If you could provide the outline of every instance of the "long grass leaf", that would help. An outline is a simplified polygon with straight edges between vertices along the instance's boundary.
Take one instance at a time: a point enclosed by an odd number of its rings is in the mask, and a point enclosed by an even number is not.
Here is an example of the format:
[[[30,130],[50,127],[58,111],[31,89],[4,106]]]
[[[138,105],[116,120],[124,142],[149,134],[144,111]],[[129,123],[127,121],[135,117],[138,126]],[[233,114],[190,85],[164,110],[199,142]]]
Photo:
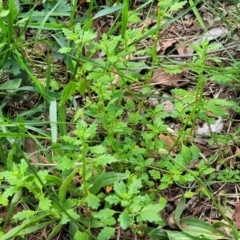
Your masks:
[[[66,115],[65,106],[61,105],[59,106],[58,107],[58,123],[60,136],[64,136],[67,135],[67,130],[66,119]]]
[[[64,106],[65,104],[73,94],[75,92],[76,88],[76,82],[72,81],[70,81],[65,87],[62,93],[62,97],[60,102],[61,106]]]
[[[203,30],[207,31],[207,29],[200,14],[199,15],[199,11],[197,9],[196,4],[192,1],[194,0],[189,0],[189,3],[192,8],[193,13],[194,11],[195,16],[197,19],[199,23]]]
[[[124,5],[125,4],[121,4],[114,6],[110,7],[106,7],[98,12],[97,12],[93,18],[94,19],[95,19],[111,14],[120,10],[123,9]]]
[[[31,78],[38,89],[40,93],[46,100],[48,103],[49,99],[48,100],[46,92],[43,87],[43,86],[37,78],[27,66],[19,54],[17,52],[16,56],[17,55],[18,62],[19,62],[21,66],[27,73]]]
[[[50,123],[51,131],[52,141],[53,143],[57,142],[57,134],[58,136],[57,131],[57,104],[56,100],[52,100],[54,101],[51,101],[49,111],[50,122],[52,123]]]
[[[125,37],[126,29],[127,31],[128,17],[128,0],[124,0],[124,7],[122,9],[122,15],[121,30],[121,35],[123,39]]]
[[[41,32],[44,26],[44,25],[51,15],[61,2],[61,1],[62,0],[58,1],[56,5],[48,12],[42,21],[40,25],[36,35],[36,39],[39,39]]]

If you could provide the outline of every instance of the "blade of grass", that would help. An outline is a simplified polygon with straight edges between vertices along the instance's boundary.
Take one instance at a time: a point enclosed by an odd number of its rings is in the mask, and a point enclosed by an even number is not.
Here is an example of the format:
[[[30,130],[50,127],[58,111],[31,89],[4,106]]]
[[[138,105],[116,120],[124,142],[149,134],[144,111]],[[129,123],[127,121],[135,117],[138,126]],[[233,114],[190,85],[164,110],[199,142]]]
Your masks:
[[[44,26],[46,22],[51,15],[61,2],[62,1],[58,1],[54,7],[48,12],[42,21],[40,25],[35,38],[38,40],[40,36],[41,32],[44,28]]]
[[[30,76],[33,81],[35,85],[38,89],[40,93],[45,99],[48,103],[49,101],[49,100],[45,90],[43,87],[43,86],[40,82],[30,70],[25,63],[22,58],[19,54],[20,53],[16,53],[17,58],[20,65],[27,73]]]
[[[72,173],[68,175],[68,176],[64,181],[59,190],[59,198],[62,203],[65,199],[66,201],[66,196],[67,190],[68,188],[70,183],[72,182],[73,178],[79,170],[77,167]]]
[[[70,19],[69,23],[70,27],[73,27],[74,19],[75,19],[75,15],[77,12],[77,10],[78,0],[73,0],[72,3],[73,1],[73,5],[70,17]]]
[[[122,9],[122,14],[121,29],[121,35],[123,39],[124,39],[127,28],[128,20],[128,0],[124,0],[124,5]]]
[[[1,236],[1,240],[8,240],[16,238],[18,235],[19,237],[19,233],[23,230],[30,226],[36,224],[40,224],[38,223],[48,215],[46,214],[41,214],[41,215],[36,217],[33,219],[26,221],[25,221],[21,224],[16,227],[15,227],[10,230],[5,234],[3,235],[5,236]]]
[[[201,27],[204,31],[207,31],[207,29],[200,14],[199,15],[199,11],[197,9],[196,4],[192,1],[194,0],[189,0],[189,3],[191,7],[193,12],[194,12],[195,16],[197,19]]]
[[[4,222],[3,228],[4,230],[7,225],[8,225],[9,221],[12,216],[16,206],[20,199],[20,197],[22,194],[22,190],[20,190],[14,194],[8,207],[7,212],[7,216],[5,217]]]
[[[73,94],[76,90],[76,82],[72,81],[70,81],[65,87],[63,91],[62,90],[62,95],[60,103],[61,106],[64,106],[65,104]]]
[[[64,136],[67,135],[66,114],[65,106],[60,105],[60,107],[58,104],[58,124],[59,128],[60,136]]]
[[[91,0],[90,0],[88,10],[87,17],[85,23],[83,27],[84,30],[87,31],[91,28],[93,19],[92,16],[94,4],[95,1]]]
[[[58,142],[57,141],[57,134],[58,136],[57,131],[57,104],[56,100],[52,100],[54,101],[51,101],[49,111],[50,123],[51,121],[50,125],[51,129],[52,143]]]
[[[107,7],[103,9],[96,13],[94,17],[93,16],[93,20],[107,15],[111,14],[120,10],[124,8],[124,4],[120,4],[115,6],[109,7]]]
[[[49,234],[47,238],[49,240],[50,240],[56,236],[61,230],[63,226],[63,225],[60,221],[52,230]]]
[[[15,6],[14,0],[10,0],[9,3],[9,8],[8,23],[8,45],[9,47],[12,41],[13,33],[14,21],[16,13],[17,12]]]

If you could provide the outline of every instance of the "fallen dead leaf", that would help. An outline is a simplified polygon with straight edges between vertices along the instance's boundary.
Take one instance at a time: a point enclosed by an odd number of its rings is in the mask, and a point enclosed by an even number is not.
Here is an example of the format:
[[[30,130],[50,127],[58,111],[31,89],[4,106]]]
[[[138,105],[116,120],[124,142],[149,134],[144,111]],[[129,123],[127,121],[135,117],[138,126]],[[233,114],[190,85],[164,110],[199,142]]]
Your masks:
[[[24,152],[28,153],[29,155],[30,160],[34,163],[38,163],[38,160],[36,152],[37,150],[35,143],[33,140],[34,139],[28,138],[26,138],[24,142],[24,144],[23,148]]]
[[[113,188],[112,186],[106,186],[105,189],[106,193],[108,193],[112,192]]]
[[[171,137],[168,136],[163,134],[160,134],[159,137],[159,139],[166,143],[167,145],[167,150],[169,150],[173,148],[174,144],[174,142]]]
[[[113,78],[112,84],[115,86],[117,86],[119,81],[119,75],[117,69],[113,67],[111,70],[112,70],[111,73],[111,75]]]
[[[152,85],[161,85],[165,87],[175,87],[179,86],[177,84],[182,78],[182,73],[172,74],[168,73],[162,68],[157,68],[153,74],[152,79]]]
[[[240,156],[240,148],[237,147],[235,152],[235,156],[236,155]]]
[[[211,132],[216,133],[221,133],[223,129],[223,119],[220,117],[219,117],[214,124],[210,124],[210,129],[209,126],[206,122],[202,127],[198,126],[196,128],[195,133],[199,135],[209,135],[207,136],[211,135]]]
[[[43,42],[35,42],[33,48],[33,52],[38,56],[43,56],[48,49],[49,49],[49,45],[47,43]]]
[[[161,48],[160,47],[161,54],[164,54],[167,48],[170,47],[175,43],[176,43],[176,40],[174,39],[164,39],[163,43],[162,41],[160,46]]]
[[[188,47],[185,45],[180,44],[176,44],[176,49],[180,57],[184,55],[188,55],[193,53],[193,50],[189,47]]]
[[[218,28],[214,28],[203,34],[200,38],[193,42],[192,41],[192,45],[200,45],[203,41],[204,43],[204,40],[210,41],[216,39],[220,37],[222,37],[228,34],[229,32],[226,28],[220,27],[216,27]]]
[[[163,111],[170,114],[175,110],[174,104],[170,101],[168,100],[162,102],[163,107]]]
[[[29,155],[29,159],[30,159],[32,163],[39,163],[37,152],[37,148],[35,143],[33,139],[31,138],[26,138],[24,144],[23,148],[24,152],[28,153]],[[48,160],[47,159],[47,158],[41,155],[40,158],[41,156],[41,162],[45,164],[49,164]]]
[[[238,202],[236,206],[235,210],[232,217],[235,222],[235,225],[238,230],[240,227],[240,202]]]

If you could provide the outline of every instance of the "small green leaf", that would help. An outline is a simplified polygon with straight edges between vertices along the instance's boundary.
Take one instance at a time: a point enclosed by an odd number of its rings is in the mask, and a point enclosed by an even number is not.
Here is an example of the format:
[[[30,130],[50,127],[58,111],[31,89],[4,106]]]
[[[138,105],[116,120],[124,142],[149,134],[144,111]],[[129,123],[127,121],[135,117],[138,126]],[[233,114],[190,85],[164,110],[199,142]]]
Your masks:
[[[106,153],[106,148],[102,145],[96,145],[98,146],[89,147],[90,152],[94,153],[95,154],[102,154]]]
[[[118,219],[119,222],[121,227],[125,230],[126,229],[132,225],[133,220],[130,216],[127,210],[124,210],[120,215]]]
[[[7,206],[8,204],[8,199],[6,198],[1,195],[0,196],[0,205]]]
[[[112,195],[108,196],[104,199],[112,205],[116,205],[122,200],[120,198],[115,195]]]
[[[60,170],[68,170],[72,169],[74,165],[74,161],[70,159],[65,155],[61,156],[60,155],[56,155],[54,158],[54,159],[57,163],[57,168]]]
[[[99,240],[108,240],[112,237],[114,236],[115,232],[115,228],[108,227],[104,227],[106,228],[102,229],[97,238]]]
[[[23,79],[16,79],[12,80],[9,80],[4,83],[0,85],[0,90],[14,90],[19,88],[21,84],[22,80]]]
[[[141,20],[138,16],[136,12],[131,12],[129,17],[128,20],[129,23],[136,23],[140,21]]]
[[[94,219],[95,218],[101,219],[99,220],[106,226],[111,226],[115,224],[116,222],[114,217],[112,216],[116,213],[115,211],[108,208],[104,208],[106,209],[101,210],[98,212],[94,214],[93,215]]]
[[[144,221],[155,222],[162,221],[161,216],[160,218],[159,212],[162,208],[157,204],[149,204],[140,211],[139,216],[140,216],[139,220]]]
[[[82,115],[83,117],[83,109],[81,108],[79,109],[78,109],[74,116],[74,121],[73,119],[74,124]]]
[[[109,155],[105,154],[107,155],[102,155],[96,158],[96,165],[106,166],[107,164],[111,164],[111,163],[119,161],[113,156]]]
[[[74,240],[81,240],[79,239],[84,240],[89,240],[90,236],[86,233],[85,232],[81,232],[78,230],[77,230],[74,236]]]
[[[149,173],[151,177],[155,180],[159,180],[160,178],[160,171],[154,170],[149,170]]]
[[[134,194],[138,194],[140,189],[142,186],[142,184],[141,179],[136,179],[138,180],[133,181],[128,188],[129,192],[129,194],[134,195]]]
[[[70,53],[72,49],[71,47],[63,47],[59,49],[58,52],[62,54]]]
[[[13,217],[14,220],[22,221],[23,220],[31,218],[36,212],[31,210],[23,210],[23,211],[16,213]]]
[[[86,79],[80,79],[78,88],[78,92],[82,95],[84,95],[86,91],[87,87],[87,83]]]
[[[51,80],[50,85],[51,86],[53,90],[59,90],[60,86],[60,84],[55,80]]]
[[[190,191],[186,191],[184,194],[185,199],[186,198],[190,198],[190,199],[196,194],[194,192]]]
[[[192,159],[192,152],[190,148],[184,145],[182,145],[181,154],[184,160],[184,163],[189,164]]]
[[[126,193],[127,192],[125,183],[122,181],[120,182],[115,182],[114,185],[114,191],[115,191],[117,195],[121,196],[121,195]]]
[[[9,10],[1,10],[0,15],[1,18],[3,18],[7,16],[8,16],[9,12]]]
[[[186,1],[179,1],[175,2],[175,3],[171,5],[170,10],[171,11],[176,11],[184,7],[184,5],[188,2]]]
[[[193,145],[189,148],[191,149],[192,157],[193,160],[197,160],[199,158],[200,154],[200,149],[195,145]]]
[[[98,197],[94,195],[89,192],[86,198],[85,199],[85,200],[89,207],[91,207],[93,209],[97,209],[99,207],[100,203],[100,201]]]
[[[68,209],[67,212],[70,216],[72,218],[76,220],[79,219],[79,214],[74,211],[74,209]],[[61,223],[64,224],[68,223],[71,219],[70,220],[69,216],[64,213],[62,215]]]
[[[111,209],[107,208],[106,208],[104,209],[103,209],[96,213],[94,213],[94,217],[99,219],[111,217],[115,214],[115,211]]]
[[[41,197],[39,200],[39,208],[44,211],[49,211],[51,206],[52,206],[51,200],[47,197]]]
[[[93,69],[94,65],[90,62],[87,62],[83,64],[82,69],[85,71],[91,71]]]

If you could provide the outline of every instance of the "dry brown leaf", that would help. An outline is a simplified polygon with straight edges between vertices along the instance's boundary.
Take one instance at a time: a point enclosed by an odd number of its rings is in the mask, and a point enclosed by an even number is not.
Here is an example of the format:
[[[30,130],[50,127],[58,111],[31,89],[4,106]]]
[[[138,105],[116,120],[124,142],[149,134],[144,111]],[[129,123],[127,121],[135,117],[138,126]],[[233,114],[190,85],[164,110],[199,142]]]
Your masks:
[[[176,47],[177,53],[178,51],[179,56],[188,55],[193,53],[193,50],[185,45],[183,45],[177,44]]]
[[[193,42],[192,45],[199,45],[206,40],[209,41],[211,41],[220,37],[222,37],[228,34],[229,32],[229,30],[223,27],[218,27],[214,28],[210,30],[209,31],[204,33],[201,37]]]
[[[34,163],[38,163],[38,160],[36,152],[37,150],[34,140],[31,138],[26,138],[24,144],[23,148],[24,152],[28,153],[31,156],[29,156],[31,161]]]
[[[119,75],[117,69],[113,67],[111,70],[111,75],[113,78],[112,84],[115,86],[117,86],[119,81]]]
[[[28,153],[29,155],[29,159],[30,159],[32,163],[39,163],[38,158],[37,152],[37,148],[35,143],[33,139],[31,138],[26,138],[24,144],[23,148],[24,152]],[[50,164],[49,163],[46,157],[45,157],[41,155],[41,159],[42,163],[46,164]]]
[[[106,193],[108,193],[112,192],[113,188],[111,185],[110,186],[106,186],[105,189]]]
[[[44,55],[47,50],[49,49],[49,45],[47,43],[43,42],[35,42],[33,46],[33,49],[32,49],[34,53],[38,56],[40,56]]]
[[[176,40],[174,39],[164,39],[163,43],[162,41],[161,43],[160,47],[161,45],[161,54],[164,54],[167,48],[170,47],[175,43],[176,43]]]
[[[240,148],[237,147],[235,153],[235,155],[239,155],[240,157]]]
[[[235,222],[235,225],[238,230],[240,227],[240,202],[238,202],[235,209],[234,213],[232,217]]]
[[[165,112],[171,114],[175,109],[174,105],[171,101],[167,100],[162,102],[163,110]]]
[[[153,85],[161,85],[167,87],[175,87],[179,86],[177,84],[182,78],[182,73],[174,74],[167,73],[163,68],[159,68],[153,73],[152,80],[153,81],[151,81]]]
[[[169,136],[162,134],[160,134],[159,137],[159,139],[166,143],[167,145],[167,150],[169,150],[173,148],[174,146],[174,141]]]

